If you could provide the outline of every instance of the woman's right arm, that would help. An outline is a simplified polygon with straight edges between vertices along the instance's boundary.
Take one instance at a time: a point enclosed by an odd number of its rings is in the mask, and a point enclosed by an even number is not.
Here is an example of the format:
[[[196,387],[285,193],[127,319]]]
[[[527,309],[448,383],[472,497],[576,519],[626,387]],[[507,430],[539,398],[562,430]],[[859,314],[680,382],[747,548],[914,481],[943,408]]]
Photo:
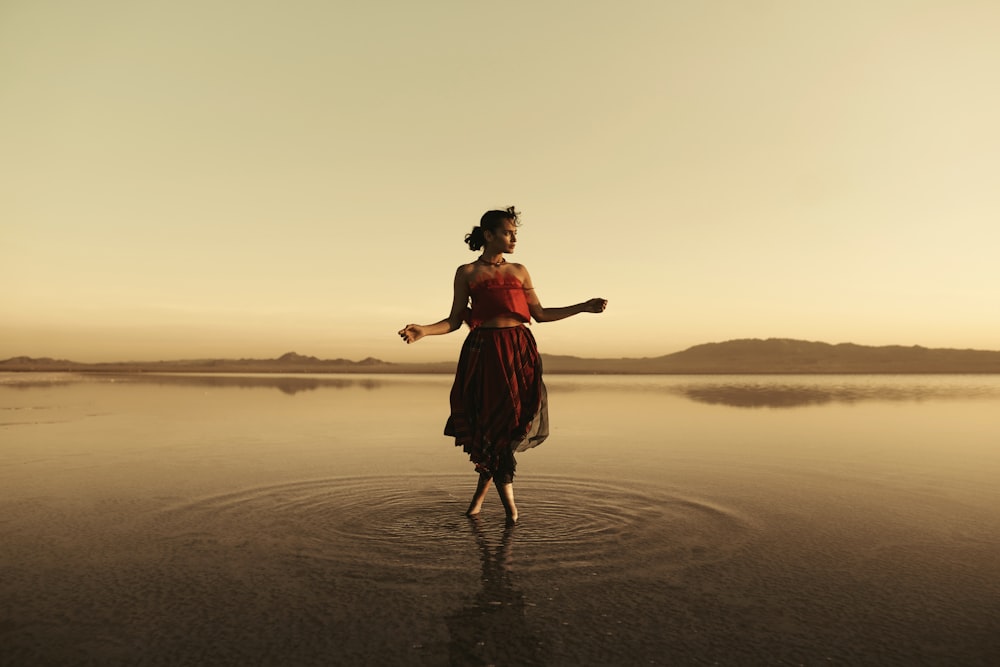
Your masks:
[[[469,270],[467,265],[462,265],[456,272],[454,281],[453,302],[448,317],[432,324],[425,325],[409,324],[399,331],[398,335],[408,344],[414,342],[427,335],[438,335],[450,333],[460,328],[465,318],[470,296],[467,277]]]

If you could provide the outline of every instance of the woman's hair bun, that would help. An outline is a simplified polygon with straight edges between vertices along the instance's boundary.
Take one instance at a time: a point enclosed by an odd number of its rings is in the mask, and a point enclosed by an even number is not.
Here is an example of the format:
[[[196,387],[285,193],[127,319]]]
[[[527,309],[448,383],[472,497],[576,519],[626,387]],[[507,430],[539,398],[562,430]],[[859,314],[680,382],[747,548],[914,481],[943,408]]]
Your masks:
[[[484,247],[486,242],[484,231],[482,227],[477,226],[472,228],[471,232],[465,236],[465,243],[469,246],[472,251],[477,251]]]

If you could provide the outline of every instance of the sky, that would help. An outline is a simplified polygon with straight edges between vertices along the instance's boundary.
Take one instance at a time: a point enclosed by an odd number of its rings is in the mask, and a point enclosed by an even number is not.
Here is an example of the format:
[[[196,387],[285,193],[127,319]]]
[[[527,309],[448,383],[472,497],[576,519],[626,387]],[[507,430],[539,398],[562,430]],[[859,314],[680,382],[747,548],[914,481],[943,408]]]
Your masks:
[[[432,323],[448,315],[454,269],[476,257],[462,242],[485,210],[516,205],[523,215],[514,260],[526,264],[544,306],[565,306],[597,296],[609,299],[608,311],[532,327],[543,353],[599,357],[660,356],[705,342],[774,337],[861,344],[1000,349],[1000,2],[893,0],[460,1],[152,0],[0,0],[0,359],[22,355],[87,361],[275,357],[289,351],[326,358],[432,361],[455,359],[465,334],[431,337],[406,347],[395,334],[405,323]]]

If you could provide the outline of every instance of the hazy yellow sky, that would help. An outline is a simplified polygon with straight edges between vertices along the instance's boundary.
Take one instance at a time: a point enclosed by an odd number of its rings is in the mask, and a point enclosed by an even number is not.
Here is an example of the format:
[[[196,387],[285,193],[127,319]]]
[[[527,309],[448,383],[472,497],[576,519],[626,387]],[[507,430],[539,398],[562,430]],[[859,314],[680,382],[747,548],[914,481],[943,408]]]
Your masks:
[[[1000,2],[948,0],[504,2],[431,2],[2,0],[0,15],[0,359],[22,354],[88,361],[201,357],[274,357],[290,350],[322,357],[377,357],[394,361],[455,358],[464,334],[432,338],[406,348],[394,333],[405,323],[436,321],[447,314],[454,268],[474,258],[461,240],[485,209],[516,204],[524,213],[516,259],[528,265],[544,305],[567,305],[595,295],[610,299],[606,314],[533,327],[543,352],[592,356],[654,356],[704,342],[750,337],[786,337],[839,342],[1000,349]]]

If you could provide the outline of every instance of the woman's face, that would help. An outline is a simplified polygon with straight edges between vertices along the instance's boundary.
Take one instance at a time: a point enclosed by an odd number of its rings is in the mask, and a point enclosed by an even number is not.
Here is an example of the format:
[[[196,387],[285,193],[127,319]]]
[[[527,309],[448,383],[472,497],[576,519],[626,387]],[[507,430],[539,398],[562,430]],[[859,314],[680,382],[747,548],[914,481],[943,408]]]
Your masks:
[[[495,231],[487,230],[484,233],[487,243],[487,249],[492,252],[499,253],[512,253],[515,247],[517,230],[516,226],[512,220],[507,219]]]

